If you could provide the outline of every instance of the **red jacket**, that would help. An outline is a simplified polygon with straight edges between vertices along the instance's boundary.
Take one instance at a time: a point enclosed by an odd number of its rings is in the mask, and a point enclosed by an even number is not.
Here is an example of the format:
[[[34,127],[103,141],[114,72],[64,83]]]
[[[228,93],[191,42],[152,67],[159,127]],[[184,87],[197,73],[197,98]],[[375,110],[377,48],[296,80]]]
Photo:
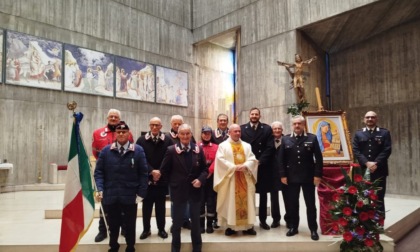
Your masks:
[[[99,154],[104,147],[116,141],[116,133],[111,131],[107,126],[101,128],[97,129],[93,132],[92,143],[92,154],[94,155],[95,159],[98,159],[99,155]],[[133,137],[130,131],[129,141],[133,144]]]
[[[213,174],[214,172],[214,162],[216,155],[216,153],[218,149],[218,145],[210,142],[209,144],[205,145],[202,142],[198,144],[203,148],[204,155],[205,153],[206,163],[208,168],[209,174]]]

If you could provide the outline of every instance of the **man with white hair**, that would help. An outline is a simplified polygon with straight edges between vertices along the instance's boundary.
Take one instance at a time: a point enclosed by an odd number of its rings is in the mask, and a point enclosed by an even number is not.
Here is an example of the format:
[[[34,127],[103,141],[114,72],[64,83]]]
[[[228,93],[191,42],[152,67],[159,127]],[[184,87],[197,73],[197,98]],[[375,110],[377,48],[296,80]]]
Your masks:
[[[183,219],[186,209],[189,208],[191,219],[191,239],[193,252],[201,252],[202,245],[202,241],[200,229],[200,208],[203,195],[203,191],[202,186],[205,182],[208,174],[208,170],[206,164],[206,159],[202,148],[191,141],[192,135],[191,125],[183,124],[178,128],[178,135],[180,142],[173,145],[169,146],[166,152],[160,168],[161,174],[161,179],[168,182],[171,194],[171,199],[173,212],[172,217],[173,221],[172,232],[172,241],[171,252],[179,252],[181,249],[181,228],[183,224]]]

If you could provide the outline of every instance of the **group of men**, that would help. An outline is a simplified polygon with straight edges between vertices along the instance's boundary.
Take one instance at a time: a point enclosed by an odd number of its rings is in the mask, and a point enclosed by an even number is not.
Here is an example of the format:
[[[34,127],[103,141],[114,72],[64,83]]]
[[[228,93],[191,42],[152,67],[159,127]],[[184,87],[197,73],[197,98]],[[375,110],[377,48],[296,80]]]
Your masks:
[[[159,238],[168,238],[165,228],[165,203],[167,193],[171,198],[172,234],[172,244],[171,251],[181,251],[181,228],[190,228],[193,251],[201,251],[202,245],[201,233],[211,233],[220,226],[224,227],[226,236],[236,235],[239,230],[245,235],[256,235],[254,224],[256,219],[255,194],[259,193],[259,209],[258,214],[260,227],[266,230],[279,227],[281,218],[279,200],[279,190],[282,190],[285,210],[284,220],[288,229],[287,236],[298,235],[299,219],[299,198],[301,187],[307,209],[307,218],[311,239],[318,240],[316,215],[315,188],[321,181],[323,169],[323,159],[321,150],[316,136],[305,131],[305,119],[301,116],[292,117],[292,134],[284,136],[282,123],[277,121],[270,125],[260,122],[261,114],[259,108],[251,108],[249,115],[249,122],[243,125],[233,124],[228,127],[228,115],[220,114],[217,118],[217,129],[213,130],[205,125],[201,131],[201,140],[198,144],[193,137],[191,126],[184,123],[182,116],[176,115],[171,118],[171,130],[166,134],[162,132],[162,121],[157,117],[152,118],[149,123],[150,131],[138,138],[135,145],[127,124],[121,120],[121,112],[112,108],[108,114],[108,125],[95,131],[93,135],[92,151],[97,161],[94,175],[97,189],[97,200],[101,201],[109,225],[110,251],[119,251],[118,237],[121,227],[121,234],[125,236],[127,247],[126,251],[134,251],[137,204],[142,201],[143,231],[139,239],[145,239],[151,235],[151,217],[154,204]],[[383,178],[383,189],[379,199],[383,201],[387,172],[386,160],[391,153],[389,131],[376,126],[376,113],[368,112],[365,117],[366,126],[375,132],[375,136],[370,137],[358,131],[353,142],[353,148],[356,156],[362,166],[367,167],[375,178]],[[99,233],[95,241],[101,241],[107,237],[105,221],[100,219]],[[272,224],[267,224],[267,193],[270,193]],[[385,155],[381,149],[386,145]]]

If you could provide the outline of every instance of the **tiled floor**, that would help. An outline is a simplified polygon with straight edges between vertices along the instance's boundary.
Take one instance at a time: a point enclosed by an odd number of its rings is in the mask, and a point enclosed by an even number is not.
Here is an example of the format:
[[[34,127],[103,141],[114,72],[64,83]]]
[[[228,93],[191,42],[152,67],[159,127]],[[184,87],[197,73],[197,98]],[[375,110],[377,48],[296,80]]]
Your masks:
[[[60,190],[57,191],[24,191],[4,193],[0,193],[0,246],[5,245],[24,245],[33,244],[58,245],[60,236],[61,219],[44,219],[44,210],[51,210],[62,209],[64,192]],[[276,229],[272,229],[268,231],[260,229],[257,221],[255,225],[258,235],[254,239],[258,242],[272,242],[285,241],[289,242],[310,241],[309,232],[306,223],[304,203],[301,196],[301,225],[299,229],[300,233],[292,238],[284,236],[287,230],[284,226],[284,221],[281,222],[281,227]],[[385,226],[387,228],[418,208],[420,207],[420,203],[419,198],[412,198],[390,195],[386,199],[386,204],[388,211]],[[219,230],[212,234],[203,234],[203,242],[216,243],[230,242],[234,241],[239,243],[251,241],[249,236],[226,237],[223,230]],[[97,233],[98,222],[98,218],[94,218],[89,230],[81,240],[79,244],[94,244],[94,238]],[[137,239],[137,243],[171,243],[171,237],[164,240],[158,237],[156,233],[156,225],[154,219],[152,221],[152,236],[145,240],[141,240]],[[321,236],[319,241],[330,241],[332,243],[338,239],[331,236]],[[139,216],[137,220],[137,237],[142,231],[142,220]],[[184,229],[182,236],[182,242],[190,242],[189,233]],[[167,223],[166,228],[168,232],[171,221],[170,217],[167,217]],[[107,239],[99,244],[108,244]],[[282,205],[281,207],[282,214],[285,212]],[[125,243],[122,237],[119,243]],[[271,224],[270,216],[267,222]]]

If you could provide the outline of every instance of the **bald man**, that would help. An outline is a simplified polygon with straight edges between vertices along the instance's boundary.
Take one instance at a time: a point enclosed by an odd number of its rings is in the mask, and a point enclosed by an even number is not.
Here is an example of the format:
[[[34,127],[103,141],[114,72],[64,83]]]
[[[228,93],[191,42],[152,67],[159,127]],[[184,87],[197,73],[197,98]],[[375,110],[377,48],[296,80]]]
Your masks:
[[[252,151],[251,145],[241,140],[241,127],[235,123],[229,127],[229,138],[220,144],[216,156],[214,172],[214,190],[218,193],[217,202],[217,209],[219,225],[226,227],[225,234],[227,236],[233,235],[240,231],[247,235],[257,235],[253,227],[256,218],[255,205],[255,186],[257,178],[258,161]]]
[[[388,175],[388,159],[391,154],[392,148],[391,136],[388,130],[377,126],[378,118],[377,114],[373,111],[370,111],[365,114],[364,119],[365,127],[356,131],[352,144],[354,154],[362,168],[363,169],[369,169],[371,182],[380,179],[379,187],[383,189],[378,191],[379,209],[385,215],[384,197],[386,189],[386,178]]]

